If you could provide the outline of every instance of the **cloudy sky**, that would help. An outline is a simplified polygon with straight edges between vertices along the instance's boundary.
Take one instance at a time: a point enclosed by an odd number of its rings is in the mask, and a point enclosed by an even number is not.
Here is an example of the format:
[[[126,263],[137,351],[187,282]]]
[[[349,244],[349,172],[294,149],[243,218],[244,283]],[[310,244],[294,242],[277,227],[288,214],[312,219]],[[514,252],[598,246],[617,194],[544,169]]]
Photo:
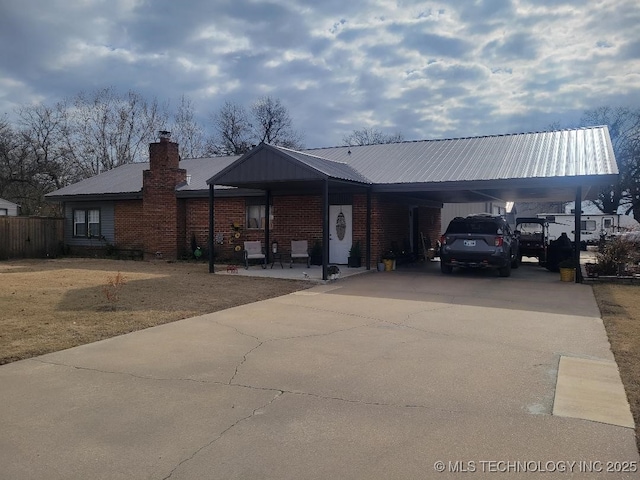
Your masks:
[[[16,106],[35,102],[52,103],[80,92],[111,86],[123,92],[130,89],[175,106],[183,94],[191,99],[203,124],[226,100],[248,105],[262,95],[277,97],[287,106],[308,147],[339,145],[354,128],[375,127],[386,133],[400,132],[409,140],[544,130],[553,122],[575,127],[583,111],[603,105],[640,107],[640,2],[633,0],[454,0],[443,2],[399,0],[172,0],[0,0],[0,114],[12,115]]]

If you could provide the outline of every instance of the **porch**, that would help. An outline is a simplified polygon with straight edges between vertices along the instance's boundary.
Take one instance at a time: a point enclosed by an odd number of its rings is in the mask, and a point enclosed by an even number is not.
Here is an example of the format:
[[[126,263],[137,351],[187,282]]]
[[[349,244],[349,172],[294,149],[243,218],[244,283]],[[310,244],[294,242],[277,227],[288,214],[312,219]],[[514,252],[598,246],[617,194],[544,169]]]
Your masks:
[[[323,267],[315,265],[308,266],[301,264],[295,264],[290,269],[288,264],[284,264],[282,269],[277,261],[276,261],[272,269],[270,263],[265,270],[259,265],[251,265],[247,270],[242,266],[237,266],[237,270],[232,268],[228,269],[226,264],[215,264],[215,273],[223,275],[235,275],[253,277],[293,280],[303,280],[315,283],[322,284],[333,282],[330,275],[328,280],[323,280]],[[354,268],[349,268],[345,265],[339,265],[340,270],[339,279],[375,271],[374,269],[368,271],[366,267]]]

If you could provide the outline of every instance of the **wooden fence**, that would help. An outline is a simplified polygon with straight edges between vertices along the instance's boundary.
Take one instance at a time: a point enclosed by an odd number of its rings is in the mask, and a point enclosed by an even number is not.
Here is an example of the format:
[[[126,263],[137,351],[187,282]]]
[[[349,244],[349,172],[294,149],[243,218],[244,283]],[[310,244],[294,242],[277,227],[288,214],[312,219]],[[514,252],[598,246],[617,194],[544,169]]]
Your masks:
[[[0,217],[0,261],[12,258],[52,258],[60,254],[63,246],[64,238],[63,234],[64,222],[63,218],[26,217]]]

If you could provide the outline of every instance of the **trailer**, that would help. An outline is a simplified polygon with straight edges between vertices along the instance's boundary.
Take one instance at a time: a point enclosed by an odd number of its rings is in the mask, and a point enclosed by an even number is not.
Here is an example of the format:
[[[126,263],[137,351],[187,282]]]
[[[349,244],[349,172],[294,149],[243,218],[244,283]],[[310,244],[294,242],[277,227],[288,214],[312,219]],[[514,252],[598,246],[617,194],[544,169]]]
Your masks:
[[[587,245],[598,245],[601,239],[605,239],[620,233],[637,230],[640,230],[640,225],[635,219],[630,216],[621,214],[582,214],[580,218],[580,229],[581,245],[584,250]],[[568,214],[556,213],[542,213],[535,215],[539,218],[547,220],[549,224],[549,240],[552,241],[557,239],[562,233],[566,233],[570,240],[574,243],[575,237],[575,215],[572,213]]]

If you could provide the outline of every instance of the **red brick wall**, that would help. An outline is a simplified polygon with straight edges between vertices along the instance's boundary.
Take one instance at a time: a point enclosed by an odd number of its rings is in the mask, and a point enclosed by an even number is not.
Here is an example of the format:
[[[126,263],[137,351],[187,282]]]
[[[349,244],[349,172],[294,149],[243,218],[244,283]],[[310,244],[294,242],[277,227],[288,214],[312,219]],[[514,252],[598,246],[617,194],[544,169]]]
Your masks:
[[[436,244],[440,237],[441,233],[441,209],[437,208],[420,207],[418,212],[420,229],[425,236],[429,238],[431,242],[431,246],[435,248]]]
[[[314,239],[322,239],[322,208],[320,196],[276,196],[272,197],[274,220],[269,239],[278,241],[281,251],[289,252],[291,240],[307,239],[311,249]],[[216,197],[215,202],[215,234],[222,234],[222,243],[214,243],[217,261],[242,260],[242,254],[234,251],[236,245],[242,246],[245,240],[264,240],[263,229],[246,229],[246,198]],[[395,203],[387,197],[373,195],[372,200],[372,268],[394,241],[402,249],[405,239],[409,240],[409,207],[405,204]],[[167,203],[175,205],[175,225],[176,256],[191,255],[191,238],[195,235],[196,243],[204,249],[208,248],[208,198],[170,200],[160,206],[163,216],[167,210]],[[152,252],[146,241],[143,213],[143,202],[139,200],[115,202],[115,245],[121,248],[144,248],[145,252]],[[366,259],[366,194],[353,194],[353,241],[360,240],[364,263]],[[433,247],[440,236],[440,209],[421,207],[418,210],[420,230],[432,240]],[[239,238],[235,238],[234,222],[239,224]],[[161,197],[166,201],[166,191]],[[171,237],[166,242],[171,244]]]
[[[180,237],[178,201],[176,197],[175,189],[178,184],[186,180],[186,170],[178,168],[179,164],[178,144],[164,139],[157,143],[153,143],[149,145],[150,161],[150,169],[143,172],[143,208],[144,250],[146,259],[155,258],[159,256],[164,259],[176,259],[183,243],[182,237]]]
[[[142,211],[143,209],[141,200],[124,200],[115,202],[114,208],[115,224],[115,246],[119,248],[132,249],[143,249],[144,245],[144,231],[142,219]]]
[[[298,196],[272,196],[273,227],[270,232],[270,241],[277,241],[282,252],[289,252],[291,240],[308,240],[310,249],[316,239],[322,240],[322,213],[321,196],[300,195]],[[217,197],[214,202],[215,208],[215,236],[222,235],[222,243],[215,243],[214,247],[219,260],[241,259],[241,255],[235,252],[236,245],[242,246],[244,241],[264,240],[264,229],[248,229],[246,225],[246,198]],[[190,252],[191,238],[195,235],[196,243],[205,249],[208,244],[208,199],[185,199],[185,233],[181,245],[182,251]],[[366,253],[366,195],[353,195],[353,240],[360,240],[363,257]],[[231,226],[236,222],[240,227],[237,231]],[[235,238],[235,232],[239,233],[239,238]]]
[[[380,261],[382,254],[390,249],[394,242],[401,249],[403,248],[405,241],[409,241],[410,236],[409,215],[409,208],[406,204],[394,203],[387,197],[382,197],[375,194],[372,198],[372,264]]]

